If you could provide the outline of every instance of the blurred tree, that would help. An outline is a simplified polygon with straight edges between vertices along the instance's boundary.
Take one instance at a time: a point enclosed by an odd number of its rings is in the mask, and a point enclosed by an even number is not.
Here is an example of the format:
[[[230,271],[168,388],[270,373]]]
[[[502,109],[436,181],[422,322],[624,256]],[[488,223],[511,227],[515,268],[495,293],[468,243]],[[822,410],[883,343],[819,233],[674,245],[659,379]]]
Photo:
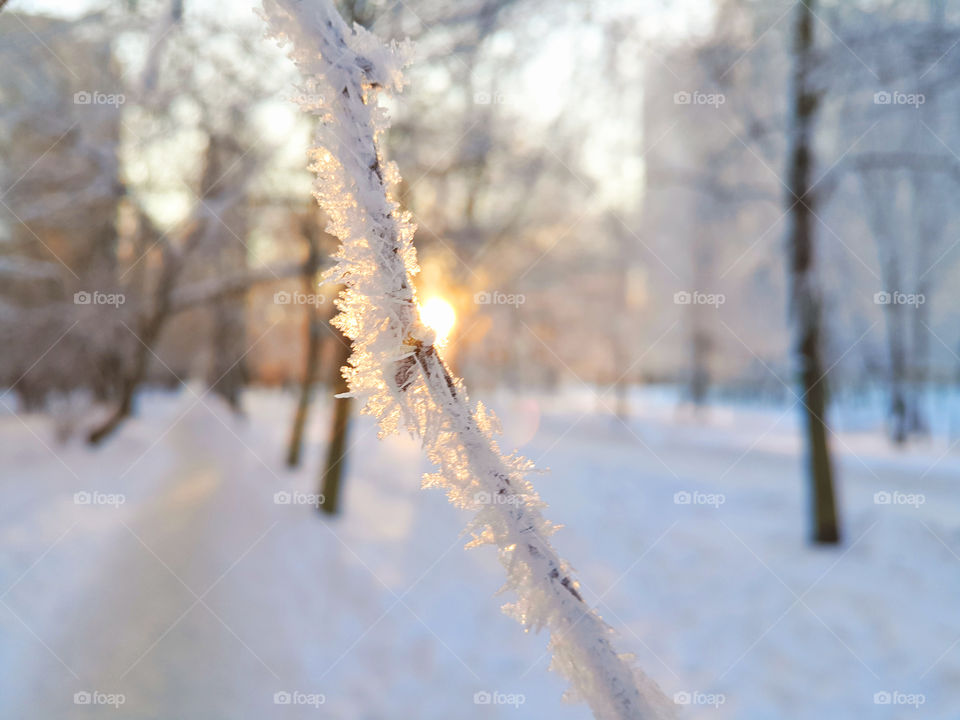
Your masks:
[[[338,398],[334,397],[332,401],[332,421],[330,427],[325,459],[321,474],[319,491],[322,498],[317,507],[326,514],[335,514],[339,511],[342,481],[348,460],[347,442],[353,399],[349,397]],[[335,360],[332,367],[333,377],[330,385],[333,395],[346,393],[349,389],[341,370],[348,362],[351,352],[350,342],[337,331]]]
[[[815,274],[814,194],[810,192],[815,159],[813,145],[815,124],[822,91],[813,86],[812,75],[814,56],[814,0],[807,0],[796,5],[793,32],[793,68],[787,124],[787,163],[785,203],[788,215],[787,258],[790,283],[790,310],[795,336],[795,353],[799,365],[800,395],[805,417],[807,452],[807,468],[811,501],[811,538],[816,543],[838,543],[841,535],[837,514],[832,466],[827,438],[825,372],[821,350],[822,304]]]
[[[305,361],[286,459],[287,467],[297,467],[300,463],[304,432],[313,395],[313,386],[318,375],[325,324],[333,333],[335,330],[328,324],[336,308],[331,297],[330,302],[324,303],[324,310],[320,310],[320,302],[307,302],[304,308],[306,316],[306,344]],[[311,198],[309,209],[300,216],[300,231],[307,247],[307,258],[303,268],[302,283],[305,296],[315,296],[317,292],[317,278],[321,263],[321,254],[324,249],[330,252],[333,238],[322,231],[317,210]],[[326,242],[326,248],[321,248],[321,236]]]
[[[318,510],[333,515],[339,511],[341,488],[347,462],[347,444],[352,404],[350,398],[331,397],[331,419],[325,458],[320,473]],[[341,368],[347,365],[351,352],[350,343],[330,324],[330,328],[337,341],[330,385],[334,396],[347,391],[346,383],[342,376]],[[365,0],[341,0],[337,5],[342,16],[351,27],[356,23],[368,28],[374,20],[374,8]],[[330,294],[338,296],[341,287]],[[334,316],[332,306],[328,322]]]
[[[92,293],[119,294],[116,218],[126,196],[117,150],[121,133],[121,80],[118,67],[112,62],[110,42],[95,16],[72,22],[8,12],[0,16],[0,30],[4,38],[0,53],[6,65],[20,69],[0,77],[0,145],[2,189],[0,196],[0,308],[0,337],[6,349],[0,361],[0,375],[26,408],[41,409],[50,395],[92,390],[98,399],[110,399],[118,388],[110,370],[119,362],[124,320],[130,308],[122,302],[103,304]],[[67,58],[74,68],[68,70],[62,58]]]
[[[211,361],[208,373],[208,383],[212,390],[223,398],[235,412],[240,410],[240,392],[248,380],[244,359],[247,352],[245,301],[243,291],[225,295],[212,303],[212,332],[210,337]],[[218,276],[243,273],[248,268],[247,243],[249,224],[246,192],[241,191],[218,213],[210,213],[205,222],[210,223],[207,252]],[[235,120],[233,132],[211,133],[207,155],[207,167],[201,187],[201,197],[215,199],[219,188],[245,187],[246,179],[240,176],[250,168],[241,161],[250,151],[250,145],[238,143],[237,138],[242,136],[240,122]]]

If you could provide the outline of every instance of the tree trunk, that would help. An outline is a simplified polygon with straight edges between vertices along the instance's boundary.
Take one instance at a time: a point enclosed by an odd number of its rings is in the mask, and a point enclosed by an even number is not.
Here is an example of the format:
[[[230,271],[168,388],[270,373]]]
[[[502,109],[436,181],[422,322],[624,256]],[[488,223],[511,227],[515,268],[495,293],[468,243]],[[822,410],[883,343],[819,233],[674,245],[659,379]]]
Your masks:
[[[894,203],[897,193],[897,183],[888,176],[888,170],[865,171],[861,176],[864,203],[867,210],[867,219],[876,243],[882,283],[881,292],[875,295],[875,301],[881,304],[886,326],[889,367],[889,386],[888,431],[891,441],[900,446],[906,442],[909,430],[909,401],[907,383],[907,360],[906,327],[903,303],[896,302],[898,294],[904,292],[904,276],[893,215],[890,210]]]
[[[160,233],[141,212],[140,220],[144,225],[143,231],[148,239],[152,236],[162,243],[162,262],[151,307],[138,324],[133,352],[133,361],[121,381],[120,400],[115,410],[106,421],[90,433],[87,440],[91,444],[98,444],[108,436],[131,414],[134,394],[145,378],[149,365],[149,358],[164,326],[175,309],[172,296],[188,259],[201,246],[205,245],[219,229],[212,224],[211,217],[200,220],[194,217],[186,230],[182,248],[175,247],[173,240]],[[200,185],[200,199],[207,198],[203,206],[208,213],[216,212],[221,215],[242,203],[242,197],[249,174],[243,166],[235,169],[237,153],[233,140],[212,136],[206,152],[204,172]],[[225,174],[223,169],[228,161],[234,164],[226,166],[234,184],[222,181]],[[227,341],[234,345],[237,337],[230,337]]]
[[[129,371],[125,373],[120,385],[120,398],[116,408],[106,420],[89,434],[88,442],[93,445],[97,445],[116,430],[123,420],[130,416],[135,392],[145,377],[152,348],[167,318],[166,310],[158,309],[142,324],[142,330],[138,332],[139,342],[135,345],[133,362]]]
[[[299,397],[291,432],[286,461],[287,467],[294,468],[299,466],[301,456],[303,436],[312,397],[312,387],[316,376],[322,341],[319,315],[316,309],[312,307],[308,309],[306,359],[305,363],[304,374],[301,380]]]
[[[232,193],[233,189],[244,187],[244,168],[240,162],[246,150],[229,135],[212,134],[208,146],[205,171],[201,188],[202,197],[231,193],[234,199],[215,211],[216,217],[206,219],[209,246],[205,249],[211,256],[212,270],[220,277],[240,274],[248,270],[247,241],[249,222],[244,192]],[[211,362],[208,372],[208,384],[212,392],[223,398],[236,414],[241,411],[240,397],[248,375],[245,359],[247,350],[246,335],[246,312],[243,292],[220,298],[212,307]]]
[[[928,379],[930,306],[935,277],[935,250],[940,244],[945,226],[936,210],[942,197],[925,173],[915,173],[913,180],[913,212],[917,253],[915,266],[917,275],[915,290],[918,297],[924,299],[911,311],[911,360],[908,372],[910,380],[910,406],[908,410],[908,431],[915,435],[929,435],[930,427],[923,413],[923,399]]]
[[[631,342],[634,336],[631,325],[630,282],[630,244],[624,231],[618,226],[619,221],[608,218],[607,225],[608,230],[616,239],[618,247],[617,257],[618,261],[612,269],[613,278],[614,307],[618,308],[617,316],[614,320],[612,339],[612,355],[617,364],[611,369],[616,378],[614,385],[616,414],[621,421],[627,421],[630,416],[630,404],[631,372],[623,372],[624,368],[630,367]]]
[[[795,334],[795,343],[804,409],[807,441],[807,469],[811,496],[811,540],[816,543],[837,543],[841,537],[837,518],[833,476],[825,421],[826,399],[821,352],[821,302],[815,286],[813,244],[814,198],[810,190],[813,161],[812,136],[819,100],[818,93],[809,86],[813,46],[814,0],[797,4],[794,31],[794,62],[790,104],[787,167],[788,190],[785,200],[789,209],[787,238],[788,270],[790,281],[790,312]]]
[[[304,374],[301,380],[299,398],[294,418],[286,461],[289,468],[299,467],[302,447],[302,440],[312,398],[312,388],[317,375],[322,345],[323,323],[328,322],[336,307],[331,301],[328,305],[327,317],[323,317],[316,303],[311,303],[306,306],[307,317],[306,356]],[[316,274],[319,267],[319,250],[316,213],[311,211],[307,215],[303,222],[303,233],[308,245],[308,258],[304,267],[303,280],[304,291],[308,296],[316,292]]]
[[[347,445],[352,398],[332,398],[333,414],[326,457],[320,481],[320,493],[322,498],[318,506],[319,510],[329,514],[336,514],[339,510],[339,499],[343,475],[346,463]],[[348,391],[347,381],[342,376],[341,369],[348,361],[351,351],[349,341],[344,337],[337,345],[337,354],[333,369],[334,377],[331,385],[334,389],[334,394],[340,394]]]
[[[163,250],[163,261],[149,314],[143,317],[137,325],[137,341],[133,347],[133,360],[129,367],[125,368],[120,382],[119,401],[111,415],[88,435],[88,444],[97,445],[114,432],[117,428],[132,412],[133,398],[139,386],[145,378],[149,363],[149,356],[169,316],[171,294],[182,266],[183,258],[169,244],[165,244]],[[146,231],[149,238],[158,234],[151,224]],[[194,235],[187,241],[191,245],[195,242]],[[193,234],[200,232],[195,228]]]
[[[921,436],[930,435],[930,426],[923,412],[924,397],[928,380],[929,346],[929,312],[930,290],[929,283],[922,280],[917,283],[917,293],[925,298],[925,302],[918,305],[911,314],[912,360],[909,370],[910,384],[910,405],[908,409],[907,427],[910,434]]]
[[[708,361],[708,355],[710,348],[710,337],[706,330],[698,326],[697,319],[693,318],[694,328],[690,338],[691,368],[688,389],[690,400],[698,410],[706,404],[706,397],[709,389],[710,379]],[[690,313],[692,317],[696,315],[697,311],[694,307]]]
[[[902,446],[906,441],[909,433],[910,415],[909,409],[911,404],[908,399],[906,383],[906,351],[903,324],[903,311],[901,307],[892,303],[887,309],[888,342],[891,368],[889,413],[891,426],[889,430],[891,440],[898,446]]]
[[[246,318],[243,295],[232,295],[216,302],[212,310],[213,329],[211,337],[212,361],[209,373],[209,380],[211,391],[222,397],[236,414],[241,412],[241,392],[246,383],[248,374],[244,358],[246,343]]]

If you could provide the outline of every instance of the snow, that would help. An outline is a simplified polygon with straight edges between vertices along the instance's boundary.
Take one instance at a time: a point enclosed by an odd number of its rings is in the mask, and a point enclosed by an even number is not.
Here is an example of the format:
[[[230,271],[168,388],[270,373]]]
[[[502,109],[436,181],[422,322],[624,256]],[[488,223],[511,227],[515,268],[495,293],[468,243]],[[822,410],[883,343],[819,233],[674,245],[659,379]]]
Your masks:
[[[0,565],[4,581],[0,620],[0,717],[421,718],[590,717],[586,706],[562,704],[563,680],[549,671],[546,636],[519,633],[493,597],[503,578],[495,554],[484,548],[465,552],[458,534],[471,513],[451,507],[441,493],[419,491],[419,475],[427,469],[417,442],[402,436],[379,441],[372,419],[356,420],[342,517],[330,522],[305,505],[273,503],[276,491],[315,492],[313,472],[321,461],[326,411],[316,409],[303,471],[289,472],[282,466],[282,449],[296,398],[259,390],[246,395],[247,419],[236,419],[213,398],[181,393],[142,395],[139,415],[101,450],[54,443],[54,423],[40,416],[0,416],[4,503],[0,512]],[[699,703],[682,710],[688,718],[953,718],[960,703],[960,618],[955,611],[960,582],[960,501],[954,485],[960,458],[939,444],[897,452],[886,448],[879,429],[843,432],[836,443],[846,544],[834,550],[806,546],[803,489],[793,414],[785,409],[720,407],[696,421],[657,391],[635,393],[636,418],[626,426],[597,410],[583,389],[556,397],[494,395],[484,399],[506,419],[503,446],[518,448],[551,472],[537,480],[552,517],[567,526],[552,540],[578,571],[583,597],[615,627],[619,647],[632,652],[670,698],[685,691]],[[123,706],[74,705],[74,692],[123,693]],[[923,505],[875,505],[875,491],[923,493]],[[118,506],[74,504],[74,492],[123,493]],[[274,705],[274,692],[324,695],[323,705]],[[924,696],[920,707],[874,703],[875,694],[897,692]],[[674,504],[676,492],[724,495],[723,504]],[[492,692],[501,704],[474,704],[474,694]]]

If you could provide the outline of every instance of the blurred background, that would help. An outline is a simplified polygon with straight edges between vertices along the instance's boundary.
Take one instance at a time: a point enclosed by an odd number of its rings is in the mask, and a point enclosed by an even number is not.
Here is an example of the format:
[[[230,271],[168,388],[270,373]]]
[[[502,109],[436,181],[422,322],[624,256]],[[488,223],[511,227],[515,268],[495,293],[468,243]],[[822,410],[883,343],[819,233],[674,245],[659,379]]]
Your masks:
[[[942,0],[603,0],[341,0],[342,14],[385,38],[417,43],[405,92],[387,102],[394,123],[383,144],[403,176],[396,197],[417,223],[418,297],[451,366],[503,422],[501,442],[551,471],[534,480],[561,530],[555,544],[576,569],[585,596],[687,718],[955,718],[960,704],[960,487],[960,316],[956,304],[960,243],[960,7]],[[407,435],[377,441],[377,428],[346,398],[339,372],[350,348],[330,322],[339,288],[319,279],[337,245],[311,195],[310,120],[296,109],[298,75],[249,3],[205,0],[9,0],[0,9],[0,479],[0,717],[249,718],[588,718],[586,706],[565,703],[542,636],[527,634],[499,611],[502,571],[490,549],[463,551],[466,514],[418,485],[428,465]]]

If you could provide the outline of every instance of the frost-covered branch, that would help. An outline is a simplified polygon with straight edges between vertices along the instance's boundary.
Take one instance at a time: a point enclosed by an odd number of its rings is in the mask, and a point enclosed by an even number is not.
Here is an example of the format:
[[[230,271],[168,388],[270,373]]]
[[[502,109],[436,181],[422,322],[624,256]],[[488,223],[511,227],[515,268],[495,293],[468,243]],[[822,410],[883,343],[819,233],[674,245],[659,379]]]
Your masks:
[[[384,435],[404,427],[418,434],[438,472],[425,477],[424,486],[443,488],[454,505],[478,511],[470,526],[474,544],[495,544],[507,573],[507,589],[517,593],[509,611],[528,628],[548,628],[554,668],[572,684],[571,699],[585,699],[599,720],[629,720],[670,717],[670,705],[656,686],[610,645],[611,629],[585,603],[571,574],[548,540],[555,528],[541,516],[542,503],[525,476],[532,466],[526,459],[501,454],[493,438],[497,421],[481,404],[471,405],[461,381],[453,377],[435,348],[433,332],[420,322],[411,277],[418,271],[410,219],[389,196],[398,178],[396,168],[383,159],[378,140],[389,121],[377,102],[378,93],[402,88],[401,70],[409,53],[408,45],[385,46],[361,27],[348,28],[329,1],[264,0],[265,15],[275,39],[292,43],[291,55],[305,79],[300,105],[319,119],[310,165],[317,175],[315,195],[330,219],[329,230],[343,241],[327,279],[348,287],[338,303],[341,313],[335,322],[353,342],[353,354],[344,372],[353,395],[365,400],[365,411],[377,417]]]

